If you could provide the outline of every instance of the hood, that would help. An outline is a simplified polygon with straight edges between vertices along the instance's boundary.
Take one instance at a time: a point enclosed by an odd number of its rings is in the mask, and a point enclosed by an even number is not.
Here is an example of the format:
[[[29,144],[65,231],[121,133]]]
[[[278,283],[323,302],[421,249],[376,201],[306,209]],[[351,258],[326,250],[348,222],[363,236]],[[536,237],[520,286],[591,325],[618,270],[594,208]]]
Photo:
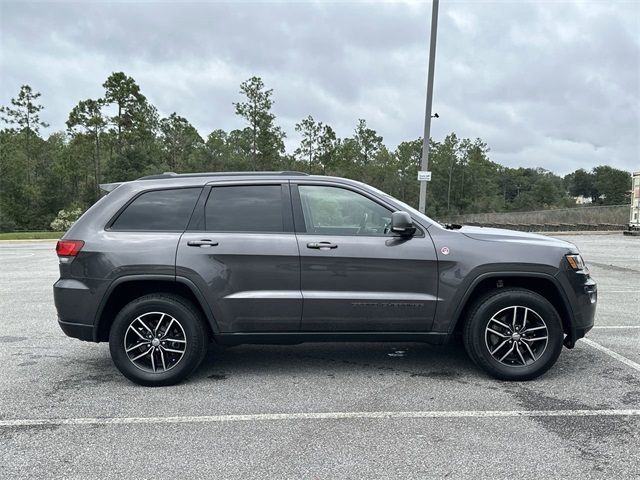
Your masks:
[[[577,247],[571,243],[555,238],[543,235],[525,232],[503,229],[468,226],[464,226],[458,231],[468,237],[477,240],[485,241],[508,242],[551,246],[569,249],[574,252],[578,253]]]

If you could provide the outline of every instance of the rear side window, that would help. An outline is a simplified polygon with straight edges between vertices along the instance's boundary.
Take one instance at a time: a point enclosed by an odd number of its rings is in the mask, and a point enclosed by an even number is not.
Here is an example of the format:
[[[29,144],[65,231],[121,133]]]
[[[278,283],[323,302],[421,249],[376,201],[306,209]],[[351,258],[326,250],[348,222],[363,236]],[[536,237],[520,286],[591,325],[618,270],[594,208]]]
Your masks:
[[[237,232],[284,232],[282,189],[280,185],[250,185],[245,186],[235,186],[213,187],[206,205],[205,214],[206,230],[220,232],[230,231]]]
[[[162,231],[184,231],[189,220],[202,188],[184,188],[182,189],[174,189],[150,191],[139,196],[122,212],[111,226],[112,230]]]

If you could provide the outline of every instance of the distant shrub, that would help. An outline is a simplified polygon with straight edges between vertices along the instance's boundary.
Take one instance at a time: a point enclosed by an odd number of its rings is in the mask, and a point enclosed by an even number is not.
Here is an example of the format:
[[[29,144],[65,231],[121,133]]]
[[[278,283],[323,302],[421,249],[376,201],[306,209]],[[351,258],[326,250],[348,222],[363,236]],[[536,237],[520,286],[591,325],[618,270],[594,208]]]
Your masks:
[[[67,231],[83,213],[82,209],[78,207],[70,207],[70,208],[59,211],[55,219],[51,222],[50,226],[52,230],[57,231]]]
[[[9,232],[14,231],[17,229],[17,225],[15,221],[4,214],[3,213],[1,209],[0,211],[0,232]]]

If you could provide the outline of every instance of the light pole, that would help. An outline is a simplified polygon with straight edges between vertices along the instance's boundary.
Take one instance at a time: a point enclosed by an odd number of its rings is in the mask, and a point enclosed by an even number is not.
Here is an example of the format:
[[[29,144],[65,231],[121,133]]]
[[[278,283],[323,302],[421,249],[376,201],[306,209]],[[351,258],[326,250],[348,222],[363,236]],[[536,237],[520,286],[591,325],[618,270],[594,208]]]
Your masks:
[[[428,171],[429,147],[429,141],[430,135],[433,86],[437,29],[438,12],[439,0],[433,0],[432,9],[429,57],[426,106],[423,142],[421,164],[421,171]],[[419,212],[425,213],[426,209],[427,180],[420,180]],[[434,117],[437,117],[437,113]]]

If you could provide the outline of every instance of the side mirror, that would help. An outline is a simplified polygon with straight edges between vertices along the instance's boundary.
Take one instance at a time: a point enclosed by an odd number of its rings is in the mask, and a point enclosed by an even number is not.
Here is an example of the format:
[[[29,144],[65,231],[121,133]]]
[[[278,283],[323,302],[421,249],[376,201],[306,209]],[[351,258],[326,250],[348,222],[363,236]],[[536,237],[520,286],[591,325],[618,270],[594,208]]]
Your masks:
[[[411,236],[415,234],[416,228],[413,224],[411,217],[407,212],[401,211],[397,211],[392,213],[391,220],[391,225],[390,229],[392,232],[401,236]]]

